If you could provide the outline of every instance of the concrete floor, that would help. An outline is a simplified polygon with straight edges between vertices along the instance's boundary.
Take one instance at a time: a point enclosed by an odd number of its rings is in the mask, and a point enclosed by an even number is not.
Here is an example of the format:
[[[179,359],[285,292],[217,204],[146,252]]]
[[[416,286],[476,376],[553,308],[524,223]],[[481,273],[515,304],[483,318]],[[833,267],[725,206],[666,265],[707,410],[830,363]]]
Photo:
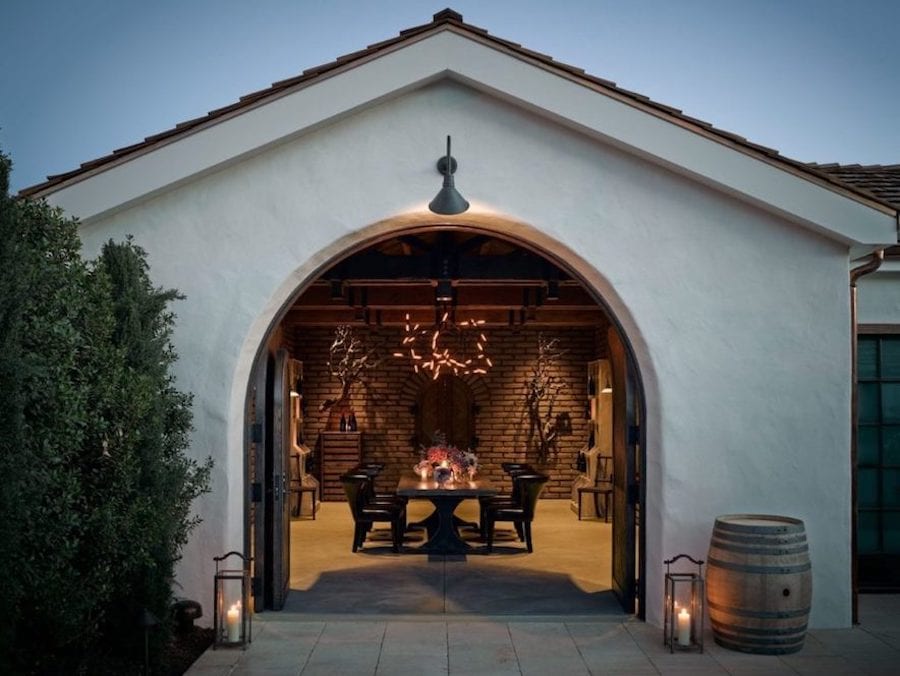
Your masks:
[[[771,674],[900,674],[900,596],[861,596],[861,626],[848,630],[810,630],[802,652],[785,656],[754,656],[719,648],[707,632],[704,653],[670,653],[663,647],[661,630],[623,614],[609,592],[609,525],[598,521],[577,521],[565,501],[541,501],[535,526],[535,552],[530,555],[509,535],[491,556],[429,557],[413,553],[417,535],[411,535],[406,553],[392,554],[386,534],[376,534],[357,555],[350,552],[352,533],[347,505],[326,502],[317,520],[292,523],[292,591],[285,611],[263,613],[254,618],[252,642],[247,649],[208,650],[189,671],[188,675],[314,675],[541,674],[568,676],[572,674],[698,674],[766,675]],[[411,520],[427,515],[427,504],[411,506]],[[474,506],[462,505],[460,516],[475,517]]]
[[[316,520],[300,520],[292,522],[291,591],[285,611],[304,615],[451,614],[507,615],[610,614],[623,616],[610,591],[610,524],[597,520],[578,521],[566,500],[541,500],[533,528],[534,551],[531,555],[514,536],[510,524],[499,523],[493,555],[485,555],[477,533],[461,530],[462,537],[473,544],[476,553],[465,556],[432,556],[416,553],[415,548],[423,541],[424,531],[409,532],[402,554],[392,553],[387,525],[378,524],[360,552],[351,553],[352,521],[346,503],[323,503]],[[425,518],[433,509],[428,501],[410,501],[407,518],[411,522]],[[456,511],[461,518],[478,521],[477,501],[467,499]]]

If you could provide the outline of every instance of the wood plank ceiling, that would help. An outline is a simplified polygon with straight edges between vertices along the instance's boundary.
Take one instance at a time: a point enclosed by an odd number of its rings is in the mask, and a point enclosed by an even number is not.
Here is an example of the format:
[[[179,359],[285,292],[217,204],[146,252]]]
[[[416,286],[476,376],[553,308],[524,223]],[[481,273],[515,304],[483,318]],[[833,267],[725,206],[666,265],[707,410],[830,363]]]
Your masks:
[[[381,243],[347,258],[329,270],[303,293],[285,318],[285,327],[334,326],[338,324],[391,326],[404,324],[408,313],[412,322],[424,324],[436,323],[446,311],[459,322],[471,319],[484,320],[487,326],[590,326],[605,323],[605,313],[581,284],[544,258],[506,241],[462,230],[439,230],[413,236],[405,235]],[[452,302],[439,302],[435,299],[439,282],[452,286]]]

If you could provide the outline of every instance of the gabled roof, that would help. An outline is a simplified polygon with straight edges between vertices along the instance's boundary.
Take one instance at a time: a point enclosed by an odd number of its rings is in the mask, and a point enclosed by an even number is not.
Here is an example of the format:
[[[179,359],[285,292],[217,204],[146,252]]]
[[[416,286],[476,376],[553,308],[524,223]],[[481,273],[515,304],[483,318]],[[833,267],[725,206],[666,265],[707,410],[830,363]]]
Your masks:
[[[815,169],[832,175],[847,184],[855,186],[866,191],[900,210],[900,164],[886,165],[842,165],[835,163],[820,165],[816,164],[810,165]],[[886,257],[891,260],[900,260],[900,246],[894,246],[885,250]]]
[[[713,138],[737,149],[782,166],[860,197],[897,208],[898,202],[891,192],[886,200],[884,191],[870,190],[871,182],[864,185],[854,179],[853,172],[833,171],[834,165],[804,164],[782,156],[776,150],[757,144],[730,132],[716,128],[709,123],[686,115],[680,110],[654,101],[645,96],[619,87],[613,82],[585,73],[583,69],[556,61],[550,56],[530,50],[517,43],[490,35],[487,30],[464,22],[462,15],[448,8],[434,15],[432,22],[404,30],[396,37],[373,44],[362,50],[339,57],[334,61],[307,69],[298,76],[273,83],[270,87],[245,95],[233,104],[210,111],[207,115],[182,122],[171,129],[146,137],[143,141],[115,150],[111,154],[83,163],[78,169],[48,177],[48,181],[20,190],[20,196],[43,196],[62,186],[67,185],[199,129],[207,126],[317,80],[326,78],[350,65],[368,60],[381,53],[434,32],[448,28],[468,34],[569,77],[574,77],[620,100]]]
[[[846,184],[864,190],[881,201],[900,210],[900,164],[886,165],[861,165],[857,164],[843,165],[835,163],[825,164],[813,164],[809,165],[813,170],[827,174]]]

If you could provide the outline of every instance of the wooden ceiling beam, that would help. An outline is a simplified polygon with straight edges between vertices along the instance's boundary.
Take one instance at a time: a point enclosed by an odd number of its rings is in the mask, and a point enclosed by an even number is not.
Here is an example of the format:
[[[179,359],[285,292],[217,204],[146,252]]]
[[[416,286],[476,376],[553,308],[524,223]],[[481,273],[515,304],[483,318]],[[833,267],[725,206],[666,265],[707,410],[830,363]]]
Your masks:
[[[401,285],[380,283],[345,288],[343,298],[332,300],[330,286],[326,284],[314,284],[296,301],[295,308],[338,308],[346,306],[390,307],[395,306],[410,307],[435,305],[434,287],[429,283],[422,283]],[[455,287],[456,301],[457,306],[468,306],[481,309],[542,305],[547,307],[574,308],[589,308],[597,306],[592,298],[582,287],[574,285],[559,285],[559,300],[551,301],[537,295],[540,286],[502,286],[468,283]],[[522,290],[528,290],[527,297]]]
[[[404,326],[408,313],[411,324],[419,324],[423,327],[433,326],[440,317],[440,310],[430,307],[426,308],[393,309],[357,308],[319,309],[290,312],[283,322],[289,327],[335,326],[340,324]],[[522,326],[593,326],[605,323],[605,313],[597,306],[591,309],[574,312],[568,309],[548,310],[544,308],[491,309],[468,312],[464,307],[455,311],[456,322],[461,323],[469,319],[484,320],[487,327]]]

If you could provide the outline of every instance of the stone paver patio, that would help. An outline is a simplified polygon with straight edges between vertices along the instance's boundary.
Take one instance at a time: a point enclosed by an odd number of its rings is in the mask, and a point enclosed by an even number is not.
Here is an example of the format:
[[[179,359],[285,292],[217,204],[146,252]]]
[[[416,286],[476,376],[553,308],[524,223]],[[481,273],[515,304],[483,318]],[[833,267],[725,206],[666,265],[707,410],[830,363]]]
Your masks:
[[[301,619],[271,612],[255,621],[253,642],[247,650],[227,649],[208,650],[187,673],[194,675],[353,675],[506,674],[569,676],[579,674],[617,674],[637,676],[661,674],[698,675],[713,674],[750,675],[809,674],[819,676],[850,674],[894,675],[900,672],[900,595],[865,595],[861,597],[861,625],[847,630],[810,630],[802,652],[783,656],[758,656],[729,651],[716,645],[708,634],[704,654],[670,654],[662,645],[661,630],[631,618],[545,617],[426,616]]]

